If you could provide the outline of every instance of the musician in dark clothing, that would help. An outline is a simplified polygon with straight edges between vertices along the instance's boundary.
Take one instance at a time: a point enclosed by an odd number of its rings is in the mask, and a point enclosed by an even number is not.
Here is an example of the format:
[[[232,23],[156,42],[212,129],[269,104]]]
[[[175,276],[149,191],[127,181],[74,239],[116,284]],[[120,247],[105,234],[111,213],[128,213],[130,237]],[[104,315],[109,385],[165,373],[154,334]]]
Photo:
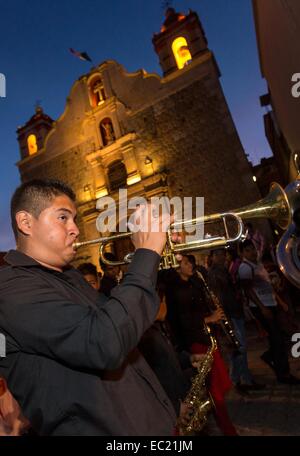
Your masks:
[[[10,251],[5,258],[6,266],[0,269],[0,329],[6,339],[6,357],[0,359],[0,376],[4,377],[11,392],[20,405],[23,415],[27,418],[38,435],[173,435],[176,415],[171,403],[150,367],[136,349],[139,340],[155,319],[159,305],[156,290],[156,277],[161,253],[165,244],[166,234],[162,229],[162,218],[158,216],[159,232],[140,231],[131,235],[136,248],[133,260],[121,285],[114,290],[108,299],[92,288],[77,270],[69,266],[76,253],[74,245],[79,233],[76,223],[76,213],[75,196],[72,190],[62,182],[50,180],[33,180],[22,185],[16,190],[11,203],[12,224],[17,242],[17,250]],[[136,216],[143,220],[143,216],[151,217],[151,205],[137,210]]]
[[[199,276],[195,274],[195,261],[193,255],[183,255],[178,270],[174,270],[168,274],[164,274],[164,278],[166,285],[166,291],[168,312],[167,316],[174,334],[176,342],[181,349],[186,350],[192,353],[206,353],[211,343],[210,339],[205,329],[205,325],[211,325],[220,322],[224,317],[224,313],[222,309],[212,310],[210,308],[203,282]],[[228,415],[225,403],[224,397],[226,393],[232,386],[226,367],[218,349],[214,353],[214,360],[209,379],[209,390],[214,400],[216,421],[224,435],[236,435],[236,431]]]
[[[198,276],[194,274],[194,265],[190,258],[192,255],[183,255],[180,267],[177,271],[173,270],[164,274],[163,280],[166,284],[167,318],[170,324],[179,350],[183,350],[190,351],[191,345],[195,342],[201,343],[209,345],[210,341],[209,337],[204,329],[204,319],[206,323],[214,323],[220,321],[223,312],[219,310],[212,312],[209,307],[206,297],[205,289],[202,281]]]
[[[160,306],[155,323],[146,331],[141,340],[138,347],[148,363],[155,373],[171,401],[179,417],[181,403],[184,399],[191,385],[190,379],[195,373],[192,366],[196,367],[198,362],[203,359],[203,355],[196,354],[192,355],[186,351],[176,351],[176,349],[169,325],[166,319],[167,310],[164,291],[164,288],[161,283],[159,288]]]
[[[208,272],[208,286],[218,298],[220,304],[224,310],[232,325],[236,336],[240,344],[239,350],[232,351],[231,356],[231,363],[230,370],[231,378],[238,392],[243,394],[253,390],[259,390],[264,388],[264,385],[255,382],[248,366],[245,326],[245,322],[243,308],[242,294],[238,293],[237,285],[234,285],[230,274],[225,265],[226,259],[226,253],[224,248],[216,249],[211,252],[211,266]]]

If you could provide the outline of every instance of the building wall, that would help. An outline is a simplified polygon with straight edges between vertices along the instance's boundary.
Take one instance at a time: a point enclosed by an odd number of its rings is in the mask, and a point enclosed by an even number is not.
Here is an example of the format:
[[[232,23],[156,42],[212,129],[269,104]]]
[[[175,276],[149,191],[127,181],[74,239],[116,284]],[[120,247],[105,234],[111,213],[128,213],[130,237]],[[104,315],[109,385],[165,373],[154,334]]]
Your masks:
[[[83,240],[97,237],[95,222],[97,215],[95,207],[98,189],[109,188],[107,174],[110,164],[119,159],[125,163],[128,176],[140,177],[140,181],[128,187],[129,197],[134,195],[149,196],[167,193],[171,196],[205,196],[205,212],[225,211],[255,201],[260,197],[257,188],[252,179],[252,173],[234,125],[219,82],[219,76],[212,54],[208,52],[183,69],[164,78],[141,71],[129,74],[116,61],[105,62],[89,74],[82,77],[72,87],[65,111],[55,123],[45,141],[44,148],[34,155],[24,159],[18,164],[23,182],[35,177],[63,179],[73,187],[77,195],[79,211],[79,222]],[[89,101],[88,82],[97,73],[101,74],[108,99],[102,105],[92,108]],[[100,135],[99,124],[105,116],[112,119],[116,140],[111,144],[104,146]],[[97,247],[90,247],[81,251],[82,258],[90,256],[96,263]],[[151,157],[152,164],[145,164],[145,157]],[[117,191],[111,194],[117,199]]]
[[[270,157],[261,159],[260,163],[253,167],[253,172],[256,178],[258,187],[262,196],[264,197],[269,193],[272,182],[276,182],[282,185],[280,181],[280,177],[278,169],[274,157]]]
[[[142,158],[143,150],[148,150],[154,159],[154,165],[157,169],[166,167],[168,171],[168,179],[171,195],[188,196],[205,196],[205,207],[208,212],[229,209],[249,202],[258,195],[252,181],[250,169],[217,82],[208,78],[196,81],[189,86],[133,116],[131,124],[139,133],[140,142],[136,154]],[[236,191],[243,186],[244,192]]]
[[[300,32],[299,28],[300,20],[300,2],[296,0],[253,0],[255,23],[262,75],[266,79],[271,96],[272,106],[276,115],[277,123],[281,133],[284,137],[287,144],[286,154],[293,154],[300,151],[300,131],[299,127],[300,109],[300,98],[294,98],[291,92],[292,88],[295,83],[292,79],[293,74],[300,73]],[[288,164],[287,169],[291,181],[296,177],[293,161],[288,157],[287,160]]]

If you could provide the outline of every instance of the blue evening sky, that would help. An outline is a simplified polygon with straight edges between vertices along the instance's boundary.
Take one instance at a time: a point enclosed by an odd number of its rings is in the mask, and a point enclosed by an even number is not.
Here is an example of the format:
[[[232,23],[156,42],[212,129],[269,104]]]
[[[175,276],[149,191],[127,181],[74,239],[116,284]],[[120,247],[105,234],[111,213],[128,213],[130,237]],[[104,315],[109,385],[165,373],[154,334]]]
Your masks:
[[[66,98],[75,80],[90,69],[90,63],[81,61],[69,53],[69,48],[87,52],[96,64],[108,59],[113,59],[124,65],[128,72],[143,68],[147,71],[161,73],[158,60],[151,42],[152,34],[159,31],[165,16],[161,0],[84,0],[0,0],[0,73],[5,74],[7,85],[7,97],[0,100],[0,252],[14,246],[9,217],[9,201],[13,191],[19,183],[19,176],[15,163],[20,159],[16,134],[17,127],[25,123],[33,114],[36,101],[40,100],[45,112],[55,119],[63,112]],[[190,8],[198,13],[206,33],[210,49],[214,52],[222,74],[221,82],[243,146],[253,163],[258,163],[261,157],[271,155],[263,130],[263,111],[259,105],[259,98],[266,90],[266,85],[260,74],[251,0],[173,0],[173,8],[184,13]]]

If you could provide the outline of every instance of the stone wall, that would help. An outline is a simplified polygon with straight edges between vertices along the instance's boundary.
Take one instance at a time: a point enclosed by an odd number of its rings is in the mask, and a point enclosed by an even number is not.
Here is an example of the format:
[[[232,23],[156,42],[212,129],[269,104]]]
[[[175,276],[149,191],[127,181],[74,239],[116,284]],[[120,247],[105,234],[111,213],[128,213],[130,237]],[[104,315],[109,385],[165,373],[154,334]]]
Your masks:
[[[168,173],[168,182],[171,195],[186,196],[201,196],[205,197],[206,212],[228,210],[257,200],[259,196],[257,188],[253,181],[250,167],[243,150],[220,87],[215,87],[210,91],[211,81],[200,80],[148,108],[135,114],[130,121],[133,130],[138,133],[136,153],[138,162],[142,162],[146,150],[148,155],[153,159],[154,170],[166,169]]]

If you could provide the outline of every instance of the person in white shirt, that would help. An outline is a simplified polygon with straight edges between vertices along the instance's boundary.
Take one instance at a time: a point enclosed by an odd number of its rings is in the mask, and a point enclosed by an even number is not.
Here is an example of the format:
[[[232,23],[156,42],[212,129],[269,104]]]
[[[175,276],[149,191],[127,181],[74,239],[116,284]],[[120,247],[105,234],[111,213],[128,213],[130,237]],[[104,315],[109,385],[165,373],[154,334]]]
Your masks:
[[[275,372],[278,382],[289,384],[300,384],[300,379],[297,378],[290,374],[287,352],[281,330],[277,320],[277,303],[271,282],[268,273],[262,264],[258,260],[258,254],[254,244],[251,240],[247,239],[240,245],[240,249],[243,259],[238,271],[238,276],[243,287],[253,314],[260,322],[268,334],[269,348],[260,358],[269,365]]]
[[[265,241],[264,237],[260,232],[258,229],[254,229],[252,224],[253,223],[249,222],[245,224],[245,226],[247,230],[247,239],[251,240],[253,243],[257,251],[258,259],[261,260],[263,254],[265,249]]]

